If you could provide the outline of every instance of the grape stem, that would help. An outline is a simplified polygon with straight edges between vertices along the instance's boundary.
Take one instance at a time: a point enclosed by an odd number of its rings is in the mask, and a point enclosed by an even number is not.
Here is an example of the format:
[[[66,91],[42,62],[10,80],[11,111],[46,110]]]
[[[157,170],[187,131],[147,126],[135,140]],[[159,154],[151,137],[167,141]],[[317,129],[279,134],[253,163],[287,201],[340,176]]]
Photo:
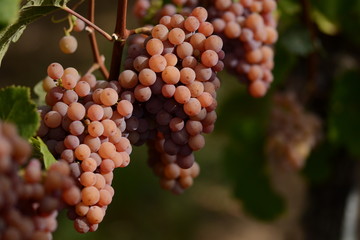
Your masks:
[[[66,36],[69,36],[71,32],[73,29],[74,25],[70,15],[67,16],[69,24],[69,28],[67,30],[65,27],[64,31]]]
[[[89,35],[90,42],[93,54],[93,57],[95,64],[96,62],[104,78],[106,79],[109,77],[109,73],[105,65],[104,64],[104,59],[100,54],[98,45],[95,33],[93,28],[90,28]],[[90,0],[89,3],[88,17],[91,23],[94,23],[95,21],[95,0]]]
[[[109,34],[89,20],[78,13],[71,9],[66,6],[65,6],[60,9],[62,9],[70,14],[71,14],[85,22],[86,24],[90,26],[102,35],[108,40],[111,41],[115,40],[114,37]]]
[[[141,34],[150,35],[151,33],[152,27],[142,27],[138,28],[129,30],[129,35],[137,34]]]
[[[126,27],[127,8],[128,2],[127,0],[118,0],[117,16],[115,30],[113,35],[117,36],[118,40],[114,42],[114,46],[113,47],[111,65],[110,70],[110,74],[108,80],[117,80],[120,72],[120,70],[122,55],[125,44],[127,38],[130,34],[130,32]]]

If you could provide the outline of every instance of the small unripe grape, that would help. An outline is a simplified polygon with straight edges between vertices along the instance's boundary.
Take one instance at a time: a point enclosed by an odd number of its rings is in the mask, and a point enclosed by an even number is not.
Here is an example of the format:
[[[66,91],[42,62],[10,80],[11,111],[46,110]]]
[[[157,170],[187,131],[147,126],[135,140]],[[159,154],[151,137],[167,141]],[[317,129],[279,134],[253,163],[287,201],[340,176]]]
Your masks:
[[[73,29],[74,31],[79,32],[83,31],[85,27],[85,22],[78,18],[77,18],[74,23]]]
[[[78,45],[77,41],[75,37],[71,35],[67,36],[65,36],[60,39],[59,43],[60,49],[63,53],[67,54],[71,54],[75,52],[77,48]]]

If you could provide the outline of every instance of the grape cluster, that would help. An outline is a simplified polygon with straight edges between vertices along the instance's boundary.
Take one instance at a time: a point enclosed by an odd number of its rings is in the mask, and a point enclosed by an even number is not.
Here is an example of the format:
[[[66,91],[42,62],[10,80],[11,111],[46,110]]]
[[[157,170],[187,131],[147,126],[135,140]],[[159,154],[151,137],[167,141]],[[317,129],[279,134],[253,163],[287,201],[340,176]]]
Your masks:
[[[209,21],[212,24],[205,24],[201,27],[213,31],[221,37],[224,43],[224,50],[226,54],[224,61],[226,69],[247,85],[249,93],[254,97],[261,97],[266,94],[273,79],[272,70],[274,66],[274,59],[273,45],[277,40],[278,36],[276,28],[276,22],[273,13],[277,6],[276,0],[242,0],[235,2],[228,0],[213,0],[207,2],[209,13]],[[180,11],[181,14],[186,16],[190,15],[192,9],[197,5],[197,1],[185,0],[172,0],[172,3],[164,4],[161,9],[156,12],[154,19],[167,15],[171,16]],[[139,0],[135,6],[134,11],[139,12],[138,16],[142,16],[146,13],[151,14],[152,7],[157,8],[156,2],[144,0]]]
[[[270,121],[270,125],[268,130],[267,145],[267,149],[269,157],[286,165],[290,165],[293,169],[301,169],[304,165],[309,154],[319,141],[321,138],[321,120],[315,115],[306,111],[296,98],[293,92],[285,92],[274,96],[274,104],[271,112]]]
[[[152,141],[148,141],[149,161],[148,159],[149,165],[153,170],[155,174],[160,178],[160,184],[163,189],[172,191],[175,194],[181,194],[186,189],[193,185],[193,179],[199,175],[200,169],[199,165],[194,159],[194,155],[192,154],[186,156],[176,155],[171,155],[167,153],[164,148],[165,139],[162,137],[160,137]]]
[[[75,179],[80,184],[80,191],[69,195],[65,200],[68,205],[73,206],[69,212],[69,217],[75,221],[75,229],[80,232],[95,231],[98,225],[103,219],[107,206],[111,203],[114,191],[111,185],[113,178],[113,169],[120,167],[125,167],[129,164],[132,147],[128,139],[122,135],[126,125],[125,118],[132,115],[132,104],[126,100],[119,101],[120,84],[116,81],[96,81],[94,74],[88,73],[81,77],[75,68],[64,68],[58,63],[51,63],[47,70],[49,77],[44,80],[43,89],[47,90],[46,101],[48,106],[40,107],[42,122],[37,134],[45,141],[50,150],[56,158],[67,162]]]
[[[57,229],[57,214],[63,205],[63,200],[70,192],[73,193],[73,189],[79,191],[70,175],[70,170],[69,165],[61,161],[54,163],[43,175],[41,163],[38,159],[33,159],[29,160],[31,152],[31,148],[28,142],[18,136],[16,128],[12,124],[0,122],[0,206],[0,239],[7,240],[27,239],[32,240],[48,240],[52,239],[52,233]],[[23,174],[19,175],[20,170]]]
[[[131,102],[134,107],[133,115],[126,120],[126,132],[131,143],[135,145],[141,145],[147,142],[151,149],[150,165],[154,170],[159,164],[165,169],[176,168],[178,172],[193,167],[199,169],[194,163],[193,151],[197,151],[204,147],[205,143],[203,133],[209,133],[213,131],[215,121],[217,117],[215,110],[217,104],[216,99],[216,91],[220,85],[220,81],[216,76],[216,72],[221,71],[224,66],[222,60],[225,54],[222,50],[223,43],[221,38],[213,34],[212,24],[206,21],[208,15],[205,8],[199,7],[193,10],[187,18],[179,14],[171,16],[164,16],[159,20],[159,24],[153,27],[149,38],[138,34],[129,41],[128,56],[125,63],[125,70],[119,75],[119,82],[122,90],[121,97]],[[173,183],[179,182],[182,189],[190,187],[189,176],[197,176],[197,174],[187,175],[187,183],[177,174],[168,174],[160,173],[162,183],[171,179]],[[171,188],[169,183],[167,189],[177,191],[177,185],[173,184]],[[160,160],[169,157],[165,162]],[[155,148],[151,145],[160,145]]]
[[[234,3],[230,0],[214,0],[214,4],[209,10],[214,28],[215,32],[221,35],[225,43],[224,51],[228,54],[225,63],[226,68],[238,76],[240,80],[245,82],[248,86],[249,93],[254,97],[261,97],[265,95],[268,89],[270,84],[273,80],[272,70],[274,65],[273,58],[274,53],[271,46],[277,41],[276,21],[274,19],[273,12],[276,8],[277,4],[275,0],[241,0],[237,3]]]
[[[154,16],[155,21],[157,21],[163,16],[171,16],[177,13],[180,8],[180,14],[184,16],[188,16],[195,7],[199,6],[198,0],[173,0],[169,3],[167,3],[162,6],[162,1],[156,0],[137,0],[134,5],[133,10],[134,14],[139,18],[143,18],[149,16],[149,14]]]

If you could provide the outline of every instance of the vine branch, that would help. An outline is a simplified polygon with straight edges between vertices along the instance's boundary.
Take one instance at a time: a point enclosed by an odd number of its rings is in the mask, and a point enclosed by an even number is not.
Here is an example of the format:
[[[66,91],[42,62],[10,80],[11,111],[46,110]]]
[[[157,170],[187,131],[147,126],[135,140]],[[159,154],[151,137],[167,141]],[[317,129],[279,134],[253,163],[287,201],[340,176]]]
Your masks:
[[[65,6],[61,8],[70,14],[74,15],[75,16],[83,21],[88,25],[90,26],[97,31],[107,39],[107,40],[112,41],[114,40],[112,36],[99,27],[89,20],[73,10]]]
[[[98,65],[102,74],[106,80],[109,76],[109,73],[105,65],[104,64],[104,60],[100,55],[98,46],[95,33],[92,28],[90,29],[93,31],[89,31],[89,37],[92,50],[93,54],[94,62],[96,62]],[[90,0],[89,3],[89,8],[88,15],[90,22],[94,23],[95,21],[95,0]]]
[[[117,80],[120,72],[121,60],[123,51],[125,44],[125,42],[130,33],[130,32],[126,27],[127,7],[128,1],[126,0],[118,0],[117,15],[116,24],[114,34],[118,37],[118,41],[115,41],[114,44],[113,48],[111,65],[110,70],[109,80]]]

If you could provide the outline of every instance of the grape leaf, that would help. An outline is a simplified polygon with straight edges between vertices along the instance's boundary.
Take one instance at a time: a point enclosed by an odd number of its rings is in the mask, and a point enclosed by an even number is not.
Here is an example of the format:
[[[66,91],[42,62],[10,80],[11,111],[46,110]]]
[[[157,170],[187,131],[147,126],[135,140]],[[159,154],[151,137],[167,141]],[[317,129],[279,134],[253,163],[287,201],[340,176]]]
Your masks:
[[[44,16],[58,9],[66,4],[70,0],[29,0],[20,10],[20,14],[17,22],[11,25],[4,29],[0,33],[0,65],[3,58],[8,49],[11,42],[16,42],[20,37],[25,29],[27,25],[39,18]]]
[[[19,5],[20,1],[18,0],[0,0],[0,31],[9,25],[15,22],[18,17],[19,11]]]
[[[303,26],[299,25],[300,26],[293,27],[284,32],[280,40],[279,39],[279,44],[284,45],[282,46],[290,52],[290,53],[301,56],[305,56],[309,54],[309,53],[313,51],[313,47],[308,29],[304,28]]]
[[[30,95],[30,89],[26,87],[10,86],[12,87],[7,87],[0,90],[0,119],[7,121],[12,122],[16,124],[18,129],[21,136],[27,139],[35,135],[40,123],[40,117],[37,111],[36,105],[32,101]]]
[[[229,142],[225,150],[224,165],[225,163],[226,176],[233,182],[234,188],[234,194],[241,202],[246,212],[259,219],[264,220],[273,220],[285,211],[285,201],[277,192],[272,189],[269,176],[266,170],[267,166],[264,150],[266,130],[266,122],[268,119],[268,98],[258,99],[250,99],[246,93],[237,91],[230,95],[220,108],[221,109],[218,120],[218,129],[230,137]],[[242,103],[242,107],[240,111],[234,110],[239,108],[238,103]]]
[[[36,97],[35,101],[38,107],[39,106],[45,105],[45,102],[46,92],[43,88],[43,82],[42,80],[40,81],[34,86],[33,90],[34,92],[37,96],[37,99]]]
[[[57,161],[54,157],[50,152],[47,146],[42,140],[40,137],[32,137],[30,140],[31,143],[33,147],[33,153],[34,157],[38,158],[43,160],[45,168],[48,169],[51,165]]]

